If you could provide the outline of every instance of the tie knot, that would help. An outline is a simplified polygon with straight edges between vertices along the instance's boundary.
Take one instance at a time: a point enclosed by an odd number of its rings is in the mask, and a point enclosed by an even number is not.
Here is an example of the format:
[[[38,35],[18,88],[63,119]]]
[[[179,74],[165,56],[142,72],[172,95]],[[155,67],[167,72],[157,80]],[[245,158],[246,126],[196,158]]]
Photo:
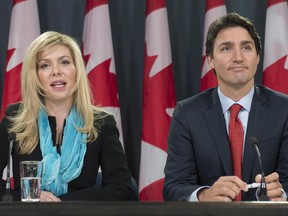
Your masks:
[[[241,105],[237,104],[233,104],[230,108],[230,118],[235,118],[239,115],[238,114],[240,111],[242,107]]]

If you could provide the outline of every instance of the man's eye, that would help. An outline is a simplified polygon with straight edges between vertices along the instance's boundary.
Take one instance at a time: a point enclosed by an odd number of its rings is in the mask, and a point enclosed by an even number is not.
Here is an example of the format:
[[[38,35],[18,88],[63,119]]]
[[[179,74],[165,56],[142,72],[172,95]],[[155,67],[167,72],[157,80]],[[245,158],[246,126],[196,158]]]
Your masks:
[[[229,51],[230,49],[230,47],[224,47],[220,50],[223,51]]]
[[[252,48],[250,46],[246,46],[242,48],[245,50],[249,50],[249,52]]]

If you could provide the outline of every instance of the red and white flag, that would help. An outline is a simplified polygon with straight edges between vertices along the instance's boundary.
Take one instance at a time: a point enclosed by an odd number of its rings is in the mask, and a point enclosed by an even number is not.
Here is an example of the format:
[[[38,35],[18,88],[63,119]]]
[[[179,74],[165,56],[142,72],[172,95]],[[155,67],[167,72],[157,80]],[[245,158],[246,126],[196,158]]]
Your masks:
[[[145,201],[163,201],[162,193],[164,180],[164,171],[167,155],[166,151],[168,146],[167,141],[168,134],[172,113],[174,109],[176,101],[175,96],[174,82],[172,66],[170,42],[166,4],[165,0],[147,0],[146,5],[145,59],[143,89],[143,110],[141,152],[139,184],[140,200]]]
[[[13,0],[13,6],[11,14],[10,28],[9,37],[6,66],[6,71],[4,75],[4,81],[2,103],[1,114],[1,118],[4,117],[7,106],[12,103],[19,102],[21,99],[21,79],[20,81],[22,65],[26,51],[31,42],[38,36],[40,35],[40,26],[39,22],[37,0]],[[6,179],[6,170],[4,170],[3,175],[3,179]],[[10,171],[12,174],[12,166]]]
[[[109,11],[108,0],[86,0],[86,5],[83,35],[83,54],[86,64],[86,70],[91,86],[94,102],[94,104],[101,107],[101,108],[114,115],[120,134],[120,140],[123,146],[123,140],[121,119],[120,106],[118,96],[118,92],[115,67],[113,47]]]
[[[288,94],[288,6],[287,0],[267,0],[266,26],[265,35],[264,59],[264,63],[263,70],[264,68],[263,81],[264,85],[275,90]]]
[[[23,60],[27,49],[30,44],[40,33],[40,29],[38,13],[37,0],[13,0],[13,6],[11,16],[9,38],[6,62],[6,71],[4,77],[4,81],[1,114],[1,118],[4,117],[7,106],[12,103],[19,102],[21,99],[21,82],[20,77],[22,65]]]
[[[217,84],[217,80],[216,76],[210,66],[209,66],[205,51],[206,50],[205,46],[208,29],[211,23],[217,19],[225,15],[227,12],[224,0],[206,0],[206,10],[204,27],[203,42],[203,47],[202,64],[202,68],[200,86],[200,91],[203,91],[213,87],[216,87],[218,83]]]

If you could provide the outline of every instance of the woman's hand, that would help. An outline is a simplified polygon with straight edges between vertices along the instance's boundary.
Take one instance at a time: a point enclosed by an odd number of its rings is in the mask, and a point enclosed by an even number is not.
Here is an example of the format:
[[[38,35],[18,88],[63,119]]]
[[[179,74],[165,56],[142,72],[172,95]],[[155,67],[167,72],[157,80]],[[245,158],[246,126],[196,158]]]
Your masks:
[[[40,202],[61,202],[61,199],[60,199],[51,193],[46,191],[41,191],[40,200]]]

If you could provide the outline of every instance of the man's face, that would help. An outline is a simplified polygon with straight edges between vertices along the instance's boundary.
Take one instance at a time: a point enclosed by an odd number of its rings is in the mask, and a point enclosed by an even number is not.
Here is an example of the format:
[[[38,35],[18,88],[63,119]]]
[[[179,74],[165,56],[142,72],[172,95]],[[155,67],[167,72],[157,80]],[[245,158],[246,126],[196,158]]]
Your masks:
[[[238,89],[244,87],[253,86],[254,82],[254,76],[256,72],[259,61],[259,55],[257,54],[255,45],[253,40],[249,34],[247,30],[241,27],[229,27],[221,30],[218,34],[215,39],[213,51],[213,56],[208,58],[209,65],[216,71],[219,87],[226,88],[236,88]]]

